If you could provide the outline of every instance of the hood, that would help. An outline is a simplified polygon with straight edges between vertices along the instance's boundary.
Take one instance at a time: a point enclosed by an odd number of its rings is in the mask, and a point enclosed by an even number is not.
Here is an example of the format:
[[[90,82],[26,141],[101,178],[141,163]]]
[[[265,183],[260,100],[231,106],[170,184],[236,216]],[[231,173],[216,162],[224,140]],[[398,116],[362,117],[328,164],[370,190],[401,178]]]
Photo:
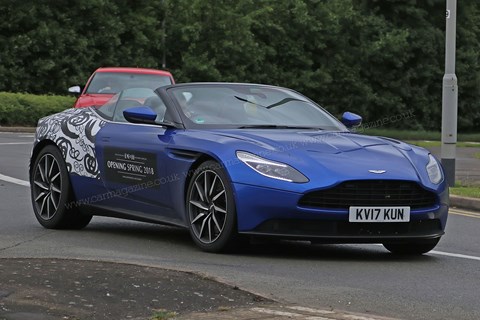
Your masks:
[[[311,131],[279,130],[266,130],[253,130],[233,132],[217,132],[217,134],[262,145],[264,147],[273,151],[289,151],[284,149],[289,146],[292,150],[299,149],[314,152],[318,152],[330,154],[338,154],[377,145],[390,145],[394,142],[398,146],[406,150],[411,149],[409,145],[395,140],[377,137],[361,135],[349,132]]]
[[[349,132],[342,132],[283,130],[260,129],[256,130],[220,130],[210,131],[221,144],[230,144],[236,150],[248,151],[269,159],[286,163],[294,167],[305,175],[311,180],[321,181],[326,185],[331,185],[346,180],[357,180],[379,179],[420,181],[424,184],[430,184],[427,176],[425,167],[428,162],[428,151],[422,148],[413,147],[403,142],[387,138],[361,135]]]

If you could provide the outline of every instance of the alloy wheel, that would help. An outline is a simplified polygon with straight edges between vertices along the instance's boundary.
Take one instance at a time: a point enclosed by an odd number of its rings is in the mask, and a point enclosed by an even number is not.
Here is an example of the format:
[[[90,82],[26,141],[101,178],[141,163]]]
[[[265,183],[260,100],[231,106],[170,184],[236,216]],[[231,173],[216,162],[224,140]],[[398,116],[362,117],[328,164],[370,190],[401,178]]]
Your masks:
[[[227,220],[227,193],[223,182],[220,176],[212,170],[204,170],[197,176],[193,182],[193,186],[189,195],[188,203],[191,227],[196,238],[204,244],[214,243],[221,235],[225,227],[225,223]]]
[[[49,220],[53,218],[59,206],[62,187],[62,178],[60,168],[58,162],[52,154],[46,152],[37,163],[36,167],[34,168],[33,181],[33,199],[40,217],[45,220]]]

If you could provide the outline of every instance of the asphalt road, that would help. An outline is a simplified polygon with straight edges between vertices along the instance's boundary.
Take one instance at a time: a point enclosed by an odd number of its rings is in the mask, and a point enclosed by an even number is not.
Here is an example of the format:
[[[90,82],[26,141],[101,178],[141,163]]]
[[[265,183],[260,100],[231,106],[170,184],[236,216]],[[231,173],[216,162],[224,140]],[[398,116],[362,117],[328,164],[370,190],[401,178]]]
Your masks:
[[[176,228],[105,218],[95,217],[86,229],[79,231],[60,231],[43,229],[35,220],[31,207],[28,187],[20,183],[28,179],[28,159],[33,136],[28,134],[14,134],[0,133],[0,230],[0,258],[44,258],[66,258],[121,262],[192,271],[210,275],[223,281],[281,301],[316,308],[328,308],[406,319],[480,319],[480,213],[467,213],[452,209],[445,235],[435,250],[427,255],[411,258],[400,258],[389,254],[383,247],[376,245],[311,245],[305,242],[285,242],[256,245],[240,253],[228,255],[209,254],[197,250],[186,231]]]

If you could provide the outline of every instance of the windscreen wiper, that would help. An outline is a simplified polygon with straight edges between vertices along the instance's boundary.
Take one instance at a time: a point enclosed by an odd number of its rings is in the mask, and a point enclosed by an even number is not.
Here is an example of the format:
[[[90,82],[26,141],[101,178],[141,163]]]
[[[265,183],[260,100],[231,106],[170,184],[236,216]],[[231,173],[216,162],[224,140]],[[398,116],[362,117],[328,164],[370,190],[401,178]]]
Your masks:
[[[253,101],[251,101],[247,99],[242,98],[237,96],[233,96],[237,99],[244,102],[250,103],[257,106],[265,108],[268,108],[264,106]]]
[[[294,98],[285,98],[278,102],[270,105],[265,108],[270,109],[287,103],[293,101],[297,101],[304,102],[306,101]]]
[[[249,99],[242,98],[238,96],[233,96],[238,100],[262,107],[266,109],[269,109],[285,104],[289,102],[294,101],[307,102],[305,101],[300,99],[294,98],[287,98],[283,99],[280,101],[270,105],[266,106],[259,104],[253,101],[247,100]]]

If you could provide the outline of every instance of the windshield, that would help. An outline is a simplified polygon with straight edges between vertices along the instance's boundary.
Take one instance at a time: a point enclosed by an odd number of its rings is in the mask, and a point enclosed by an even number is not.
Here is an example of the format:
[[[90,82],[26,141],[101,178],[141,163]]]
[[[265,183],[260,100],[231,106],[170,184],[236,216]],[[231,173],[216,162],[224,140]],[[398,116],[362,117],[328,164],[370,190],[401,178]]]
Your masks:
[[[123,72],[97,72],[91,81],[85,93],[94,94],[115,94],[123,90],[134,87],[139,88],[146,88],[155,89],[162,86],[169,85],[172,83],[170,77],[161,75],[153,74],[125,73]]]
[[[347,130],[344,126],[326,111],[303,96],[291,90],[276,87],[257,85],[225,84],[200,84],[175,87],[168,90],[169,93],[176,102],[183,114],[186,123],[193,127],[214,127],[263,128],[307,128],[329,130]]]

